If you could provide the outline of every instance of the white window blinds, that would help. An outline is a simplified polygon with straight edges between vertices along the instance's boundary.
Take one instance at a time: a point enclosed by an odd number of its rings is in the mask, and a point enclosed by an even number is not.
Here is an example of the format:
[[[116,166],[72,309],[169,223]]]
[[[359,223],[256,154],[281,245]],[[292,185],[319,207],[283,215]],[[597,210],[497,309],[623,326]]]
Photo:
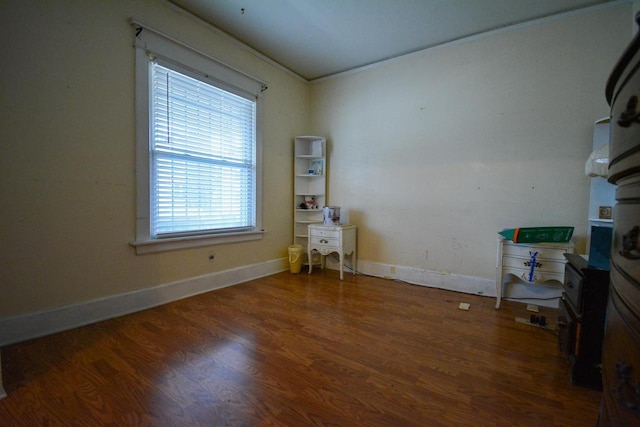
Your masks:
[[[168,64],[150,63],[151,70],[150,129],[150,164],[151,170],[150,199],[151,235],[155,238],[252,230],[256,225],[256,100],[251,96],[243,97],[215,86],[210,82],[196,78],[170,68]]]

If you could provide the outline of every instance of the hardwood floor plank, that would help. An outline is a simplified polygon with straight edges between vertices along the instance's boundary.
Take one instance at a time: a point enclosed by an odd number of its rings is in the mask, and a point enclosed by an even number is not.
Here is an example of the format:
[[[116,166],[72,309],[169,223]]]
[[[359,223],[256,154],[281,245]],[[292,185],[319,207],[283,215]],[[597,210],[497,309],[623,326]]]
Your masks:
[[[336,271],[316,271],[311,275],[282,273],[107,321],[3,348],[4,381],[9,396],[0,402],[0,426],[171,426],[448,426],[595,426],[601,393],[569,384],[569,368],[557,349],[556,337],[550,331],[515,322],[515,316],[526,317],[525,305],[504,301],[500,310],[493,309],[494,299],[348,274],[341,282]],[[555,324],[555,309],[540,308],[551,324]],[[469,312],[456,309],[460,301],[472,304]]]

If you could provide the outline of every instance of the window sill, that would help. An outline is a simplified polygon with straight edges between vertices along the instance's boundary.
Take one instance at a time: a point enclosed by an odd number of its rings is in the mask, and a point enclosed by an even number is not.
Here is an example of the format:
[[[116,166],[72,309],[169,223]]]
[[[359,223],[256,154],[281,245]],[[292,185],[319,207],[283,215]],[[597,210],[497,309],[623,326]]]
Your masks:
[[[207,246],[230,243],[234,243],[258,240],[262,239],[265,230],[217,235],[194,236],[153,240],[140,240],[131,242],[130,245],[135,247],[137,255],[141,255],[183,249]]]

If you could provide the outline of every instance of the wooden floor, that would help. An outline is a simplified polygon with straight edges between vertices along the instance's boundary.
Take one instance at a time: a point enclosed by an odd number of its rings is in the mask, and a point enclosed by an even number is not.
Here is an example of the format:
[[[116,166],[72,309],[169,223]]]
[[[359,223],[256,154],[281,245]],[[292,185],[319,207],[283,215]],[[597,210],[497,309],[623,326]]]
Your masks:
[[[529,316],[523,304],[504,301],[501,310],[494,310],[495,299],[434,289],[346,273],[342,282],[335,271],[314,271],[313,275],[283,273],[115,319],[1,349],[7,398],[0,402],[0,426],[378,426],[592,426],[596,423],[601,393],[570,385],[567,366],[557,349],[556,337],[549,331],[515,322],[515,316]],[[460,301],[472,304],[468,312],[457,309]]]

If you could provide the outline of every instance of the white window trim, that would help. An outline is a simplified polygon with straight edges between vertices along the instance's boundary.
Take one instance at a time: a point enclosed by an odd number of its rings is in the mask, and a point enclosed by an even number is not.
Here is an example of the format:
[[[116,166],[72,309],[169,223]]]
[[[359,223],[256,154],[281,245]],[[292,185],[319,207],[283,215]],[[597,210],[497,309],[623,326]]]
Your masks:
[[[136,240],[129,243],[136,248],[137,255],[220,244],[242,242],[262,239],[265,232],[262,228],[262,148],[261,139],[262,93],[267,87],[266,83],[233,68],[202,52],[192,48],[148,26],[132,20],[135,31],[136,63],[135,75],[136,97]],[[150,166],[149,143],[150,139],[149,116],[149,104],[150,100],[149,81],[150,77],[149,62],[156,58],[162,58],[220,82],[229,87],[235,87],[256,96],[257,107],[256,112],[256,227],[250,231],[188,236],[173,238],[154,239],[151,235],[150,218]]]

